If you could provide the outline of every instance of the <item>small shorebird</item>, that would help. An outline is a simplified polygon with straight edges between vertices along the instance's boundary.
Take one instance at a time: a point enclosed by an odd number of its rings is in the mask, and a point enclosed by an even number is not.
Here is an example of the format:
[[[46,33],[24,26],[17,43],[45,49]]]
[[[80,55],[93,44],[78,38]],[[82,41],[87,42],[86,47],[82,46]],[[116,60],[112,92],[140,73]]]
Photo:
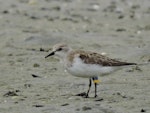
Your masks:
[[[52,52],[45,57],[46,58],[50,56],[56,55],[59,59],[63,61],[65,69],[71,74],[75,76],[80,77],[89,78],[89,87],[87,93],[83,96],[88,97],[89,92],[91,87],[92,81],[92,79],[95,85],[95,97],[97,97],[97,84],[99,83],[98,76],[99,76],[111,73],[125,66],[130,65],[136,65],[136,63],[131,63],[119,61],[118,60],[109,58],[98,53],[94,52],[79,50],[74,50],[67,45],[65,44],[57,44],[53,46]],[[79,95],[81,94],[77,94]],[[81,95],[82,95],[83,93]]]

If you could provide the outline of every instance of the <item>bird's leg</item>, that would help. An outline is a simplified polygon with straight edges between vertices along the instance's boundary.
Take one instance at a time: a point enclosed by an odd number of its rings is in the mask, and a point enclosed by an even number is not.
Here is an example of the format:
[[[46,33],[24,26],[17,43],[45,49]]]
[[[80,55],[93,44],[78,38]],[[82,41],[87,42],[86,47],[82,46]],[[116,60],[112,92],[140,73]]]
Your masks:
[[[92,83],[92,81],[90,77],[89,80],[89,88],[86,94],[86,98],[88,98],[88,96]]]
[[[92,78],[95,85],[95,99],[97,96],[97,85],[100,81],[99,82],[98,77],[94,77]]]
[[[95,99],[97,96],[97,83],[93,83],[95,84]]]

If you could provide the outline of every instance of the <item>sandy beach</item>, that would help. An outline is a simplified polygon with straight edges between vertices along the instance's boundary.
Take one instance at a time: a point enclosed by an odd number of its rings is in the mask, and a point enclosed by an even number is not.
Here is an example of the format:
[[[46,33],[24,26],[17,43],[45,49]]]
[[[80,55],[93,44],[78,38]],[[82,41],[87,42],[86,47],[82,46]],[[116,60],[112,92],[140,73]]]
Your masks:
[[[141,1],[141,0],[80,0],[0,0],[0,113],[79,113],[142,113],[140,112],[150,113],[150,65],[148,64],[128,67],[120,70],[107,76],[99,77],[101,82],[98,86],[98,97],[93,99],[94,93],[94,87],[93,85],[90,94],[90,98],[85,98],[76,96],[74,95],[88,90],[88,79],[75,77],[64,71],[63,67],[58,60],[52,57],[45,59],[45,57],[52,48],[54,44],[62,42],[69,44],[72,48],[98,52],[99,53],[106,53],[106,56],[124,61],[133,62],[140,64],[147,62],[150,62],[150,1],[148,0]]]

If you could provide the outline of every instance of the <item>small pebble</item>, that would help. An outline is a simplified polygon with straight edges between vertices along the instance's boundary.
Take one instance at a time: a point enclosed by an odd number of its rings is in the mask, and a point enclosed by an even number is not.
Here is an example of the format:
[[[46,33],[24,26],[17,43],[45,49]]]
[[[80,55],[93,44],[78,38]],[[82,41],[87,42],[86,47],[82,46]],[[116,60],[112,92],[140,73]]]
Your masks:
[[[44,105],[33,105],[33,107],[44,107]]]
[[[85,106],[83,107],[82,108],[83,111],[91,110],[93,108]]]
[[[20,102],[15,102],[13,103],[18,104]]]
[[[36,20],[34,19],[39,19],[39,18],[35,16],[31,16],[30,18]]]
[[[120,15],[119,17],[118,15],[118,19],[123,19],[124,17],[124,15]]]
[[[77,107],[76,111],[80,111],[79,107],[78,109]]]
[[[37,0],[29,0],[28,3],[29,5],[33,5],[37,4]]]
[[[42,48],[40,48],[40,51],[43,51],[41,52],[46,51]]]
[[[31,87],[31,84],[24,84],[24,87],[27,88]]]
[[[62,106],[68,106],[70,104],[66,103],[64,104],[60,105]]]
[[[13,56],[13,54],[11,53],[9,54],[7,55],[9,56]]]
[[[96,100],[94,101],[103,101],[105,99],[101,98]]]
[[[61,7],[60,6],[56,6],[52,8],[53,10],[60,11],[61,9]]]
[[[123,28],[119,28],[115,30],[118,32],[126,31],[127,30]]]
[[[94,6],[93,4],[93,9],[98,10],[99,10],[100,6],[96,4]]]
[[[2,96],[6,97],[13,96],[17,96],[19,95],[15,92],[17,91],[9,91]]]
[[[35,67],[40,67],[40,65],[36,63],[32,66]]]
[[[141,112],[146,112],[146,110],[142,109],[141,108]]]
[[[1,13],[6,14],[10,13],[9,12],[8,10],[5,10]]]
[[[33,74],[32,73],[32,77],[37,78],[42,78],[40,76]]]

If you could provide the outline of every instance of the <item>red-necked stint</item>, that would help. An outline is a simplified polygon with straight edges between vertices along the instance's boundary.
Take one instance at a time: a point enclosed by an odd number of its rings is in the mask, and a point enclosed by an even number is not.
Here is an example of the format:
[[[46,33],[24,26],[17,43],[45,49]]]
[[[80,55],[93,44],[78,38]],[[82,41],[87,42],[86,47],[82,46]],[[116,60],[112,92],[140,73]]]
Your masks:
[[[57,44],[55,45],[54,45],[52,50],[50,54],[48,54],[45,58],[49,57],[50,56],[56,55],[59,59],[63,61],[64,65],[64,66],[67,71],[68,72],[74,76],[86,78],[89,78],[89,88],[86,94],[85,93],[85,97],[88,97],[89,92],[91,87],[92,81],[92,79],[95,85],[95,97],[97,97],[97,84],[99,83],[98,76],[100,76],[104,75],[109,74],[121,68],[122,67],[129,65],[136,65],[136,63],[131,63],[119,61],[115,59],[112,59],[110,58],[95,52],[79,50],[74,50],[71,48],[66,44]]]

